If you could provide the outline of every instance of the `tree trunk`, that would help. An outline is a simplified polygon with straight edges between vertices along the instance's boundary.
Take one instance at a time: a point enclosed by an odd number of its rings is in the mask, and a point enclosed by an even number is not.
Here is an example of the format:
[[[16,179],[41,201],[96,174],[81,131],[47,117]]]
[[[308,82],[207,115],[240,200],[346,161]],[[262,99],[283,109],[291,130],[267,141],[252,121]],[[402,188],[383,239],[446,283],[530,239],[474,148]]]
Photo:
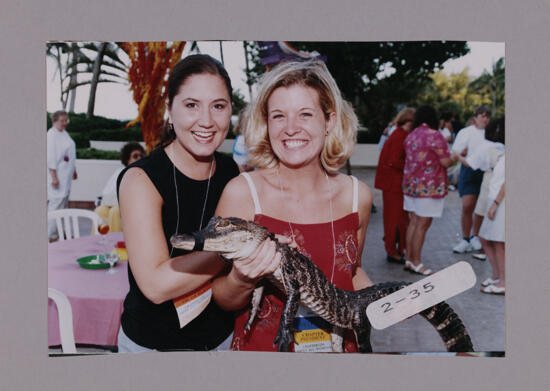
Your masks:
[[[69,86],[76,85],[77,81],[77,69],[76,60],[78,60],[78,51],[79,49],[76,43],[71,44],[72,54],[72,59],[75,63],[75,64],[72,68],[69,84]],[[69,103],[69,112],[74,113],[74,109],[76,96],[76,86],[70,90]]]
[[[61,52],[59,47],[56,47],[57,53],[56,59],[58,67],[60,82],[59,81],[60,89],[60,100],[63,111],[66,107],[66,102],[65,95],[63,92],[63,70],[61,62]]]
[[[220,53],[222,66],[223,65],[225,66],[224,62],[224,58],[223,51],[222,41],[219,41]]]
[[[90,84],[90,93],[88,102],[88,106],[86,116],[89,119],[93,117],[94,108],[95,104],[95,98],[100,72],[102,61],[105,51],[107,44],[104,42],[100,43],[98,48],[97,55],[94,62],[92,78]]]
[[[74,109],[76,96],[76,88],[72,88],[70,92],[69,107],[69,111],[70,113],[74,113]],[[70,80],[70,84],[75,85],[76,85],[77,81],[77,76],[74,72],[71,76]]]
[[[245,56],[246,74],[246,82],[248,87],[249,95],[249,101],[252,101],[252,90],[249,73],[250,73],[248,54],[247,42],[243,40],[243,44]]]

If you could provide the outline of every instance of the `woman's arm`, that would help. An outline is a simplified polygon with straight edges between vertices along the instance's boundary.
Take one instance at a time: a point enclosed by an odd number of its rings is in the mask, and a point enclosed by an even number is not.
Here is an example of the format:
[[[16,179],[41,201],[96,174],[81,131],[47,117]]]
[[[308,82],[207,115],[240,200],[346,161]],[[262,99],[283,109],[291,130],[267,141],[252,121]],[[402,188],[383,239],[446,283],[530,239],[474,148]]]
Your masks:
[[[357,264],[352,279],[353,286],[355,290],[359,290],[372,285],[374,285],[361,266],[362,256],[368,224],[370,217],[372,205],[372,195],[368,186],[360,181],[359,180],[358,195],[358,203],[359,225],[357,232],[358,247]]]
[[[441,165],[443,168],[447,168],[457,161],[457,156],[458,155],[454,154],[449,157],[443,158],[439,160]]]
[[[459,154],[456,152],[452,152],[451,157],[452,158],[454,162],[459,161],[460,161],[461,164],[467,167],[471,167],[470,166],[465,157],[460,154]]]
[[[245,306],[248,302],[251,294],[257,283],[263,276],[273,273],[280,264],[280,254],[276,252],[275,242],[267,238],[250,257],[239,259],[233,259],[232,269],[225,275],[220,276],[213,281],[213,296],[217,304],[225,310],[236,310]],[[218,203],[216,215],[223,217],[236,217],[251,221],[254,217],[254,210],[253,201],[245,178],[240,176],[230,181],[226,186]]]
[[[491,205],[488,211],[487,216],[490,220],[494,220],[495,215],[498,208],[501,202],[504,200],[505,196],[505,183],[503,183],[496,198],[492,204]]]
[[[124,236],[127,248],[129,261],[133,274],[140,289],[145,296],[154,303],[159,304],[187,293],[200,286],[222,271],[225,265],[218,255],[206,252],[196,252],[170,259],[164,235],[161,213],[163,201],[152,183],[143,170],[135,167],[128,170],[124,175],[121,181],[119,191],[119,201]]]
[[[434,130],[435,134],[435,144],[432,150],[433,150],[438,157],[441,165],[445,169],[449,167],[457,161],[457,154],[450,151],[446,142],[443,136],[438,131]]]

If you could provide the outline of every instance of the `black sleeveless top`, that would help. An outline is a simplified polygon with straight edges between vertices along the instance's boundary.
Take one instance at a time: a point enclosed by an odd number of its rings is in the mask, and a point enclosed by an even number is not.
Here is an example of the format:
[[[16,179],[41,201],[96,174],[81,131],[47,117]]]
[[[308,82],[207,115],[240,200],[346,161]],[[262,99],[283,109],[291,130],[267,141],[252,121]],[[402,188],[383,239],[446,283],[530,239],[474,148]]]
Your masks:
[[[146,298],[138,287],[129,264],[128,273],[130,289],[125,299],[121,322],[124,333],[137,344],[151,349],[164,350],[211,350],[225,340],[234,329],[234,313],[224,311],[212,300],[202,313],[181,329],[172,299],[160,304],[155,304]],[[152,151],[150,155],[132,164],[118,175],[117,192],[122,178],[127,169],[131,167],[139,167],[144,170],[163,199],[162,218],[164,233],[169,252],[173,250],[169,240],[175,232],[178,223],[176,195],[176,186],[174,182],[174,167],[162,147]],[[199,181],[188,178],[176,168],[175,172],[179,205],[179,222],[178,233],[190,233],[199,229],[208,180]],[[211,178],[203,221],[203,228],[213,215],[222,192],[228,181],[239,174],[238,166],[230,157],[215,152],[216,170]],[[175,257],[189,252],[182,250],[174,249],[171,257]]]

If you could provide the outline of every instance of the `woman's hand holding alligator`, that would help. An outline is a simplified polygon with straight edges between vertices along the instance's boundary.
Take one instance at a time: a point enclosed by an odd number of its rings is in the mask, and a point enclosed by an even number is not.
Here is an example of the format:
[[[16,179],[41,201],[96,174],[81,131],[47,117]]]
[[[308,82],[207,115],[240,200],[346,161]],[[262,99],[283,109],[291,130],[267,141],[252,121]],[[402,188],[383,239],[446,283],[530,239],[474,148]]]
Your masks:
[[[233,259],[233,266],[230,275],[236,280],[247,284],[254,285],[264,276],[273,273],[278,267],[281,260],[281,254],[276,251],[276,244],[272,239],[267,239],[259,246],[258,246],[250,256],[243,258],[237,258]],[[286,241],[290,241],[288,237]]]

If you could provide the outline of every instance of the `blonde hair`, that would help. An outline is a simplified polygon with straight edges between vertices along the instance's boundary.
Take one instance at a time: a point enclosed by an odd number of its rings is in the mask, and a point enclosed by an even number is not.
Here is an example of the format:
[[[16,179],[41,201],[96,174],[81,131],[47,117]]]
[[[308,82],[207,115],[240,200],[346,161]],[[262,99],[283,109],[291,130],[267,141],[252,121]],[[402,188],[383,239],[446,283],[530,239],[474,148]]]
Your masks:
[[[401,126],[407,122],[409,121],[413,122],[414,121],[415,109],[411,108],[404,108],[397,114],[393,122],[398,125]]]
[[[320,106],[327,120],[333,111],[336,115],[334,128],[327,135],[320,157],[323,167],[329,172],[334,172],[343,166],[352,153],[356,142],[358,121],[351,105],[342,98],[340,90],[324,63],[316,61],[291,62],[280,65],[262,76],[256,98],[251,102],[247,112],[248,118],[242,130],[245,136],[245,141],[249,149],[249,164],[259,168],[268,168],[276,166],[278,162],[270,143],[267,126],[267,103],[273,91],[280,87],[289,87],[295,85],[301,85],[312,88],[318,93]]]

